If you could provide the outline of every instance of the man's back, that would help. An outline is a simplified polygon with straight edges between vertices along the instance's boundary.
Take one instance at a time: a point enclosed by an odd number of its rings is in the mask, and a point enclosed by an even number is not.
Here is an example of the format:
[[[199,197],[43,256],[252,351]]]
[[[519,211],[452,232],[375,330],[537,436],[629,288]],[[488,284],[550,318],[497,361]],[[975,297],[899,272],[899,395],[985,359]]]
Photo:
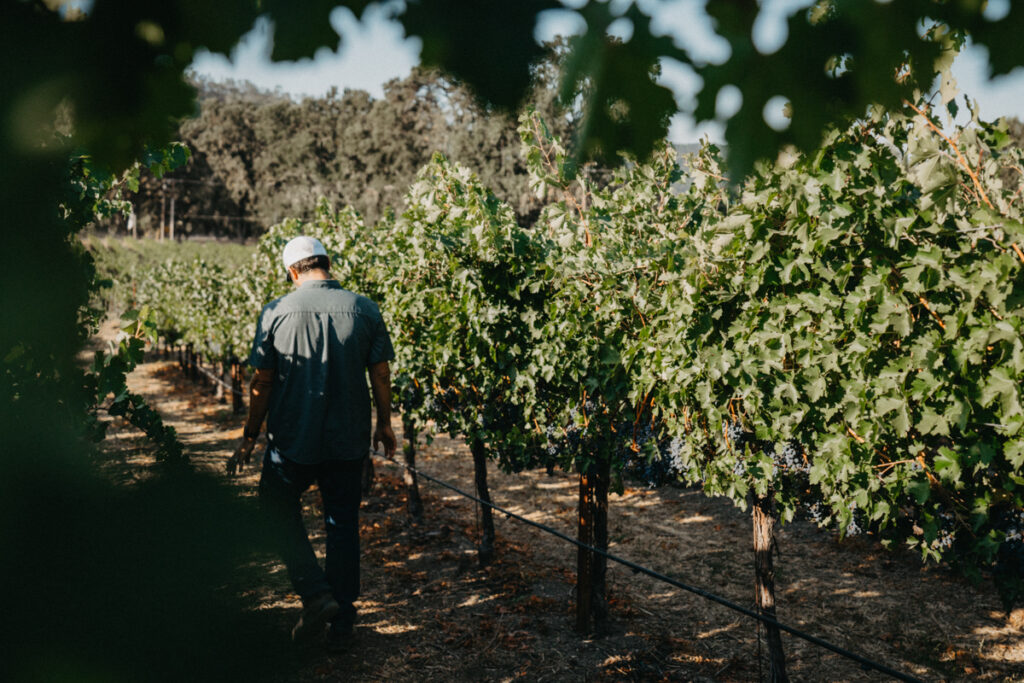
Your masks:
[[[297,463],[313,463],[328,460],[353,460],[363,457],[369,449],[371,426],[369,393],[366,376],[367,366],[393,359],[392,345],[377,305],[367,298],[344,289],[334,280],[306,281],[294,291],[268,304],[261,314],[250,360],[252,367],[275,370],[267,428],[270,445],[281,455]]]

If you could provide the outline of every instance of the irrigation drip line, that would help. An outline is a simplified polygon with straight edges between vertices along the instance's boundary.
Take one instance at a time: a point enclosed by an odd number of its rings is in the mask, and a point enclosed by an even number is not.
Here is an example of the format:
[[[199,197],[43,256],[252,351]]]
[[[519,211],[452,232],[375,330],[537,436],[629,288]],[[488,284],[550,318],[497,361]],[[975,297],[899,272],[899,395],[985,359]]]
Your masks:
[[[858,663],[866,670],[871,669],[887,675],[897,680],[913,683],[924,683],[919,679],[881,664],[781,622],[774,618],[749,609],[708,591],[685,583],[649,568],[582,542],[544,524],[534,521],[486,501],[447,482],[436,478],[405,463],[383,458],[374,450],[373,453],[386,462],[400,466],[414,474],[442,487],[446,488],[464,497],[491,508],[509,518],[519,521],[631,569],[634,574],[639,573],[692,593],[759,621],[776,627],[792,635]]]

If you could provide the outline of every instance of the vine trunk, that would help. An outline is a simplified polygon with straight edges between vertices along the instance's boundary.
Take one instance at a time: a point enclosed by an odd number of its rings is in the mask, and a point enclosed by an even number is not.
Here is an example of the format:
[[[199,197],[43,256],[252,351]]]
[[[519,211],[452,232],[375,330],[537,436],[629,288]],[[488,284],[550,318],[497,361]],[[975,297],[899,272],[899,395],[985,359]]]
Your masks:
[[[606,552],[608,545],[608,495],[610,479],[610,462],[602,458],[599,462],[589,465],[580,475],[578,514],[579,512],[578,539],[582,544]],[[601,554],[580,546],[577,557],[577,595],[576,628],[580,633],[601,632],[607,624],[608,611],[606,592],[607,558]]]
[[[405,463],[408,467],[404,472],[403,477],[407,494],[407,511],[414,522],[418,523],[422,521],[423,515],[423,504],[419,493],[417,477],[414,471],[416,464],[416,449],[417,433],[415,422],[409,418],[403,417],[403,429],[405,442],[403,448],[403,455]]]
[[[767,496],[756,498],[752,510],[754,552],[755,556],[756,592],[756,605],[760,613],[775,618],[775,586],[774,553],[776,549],[776,541],[774,534],[776,515],[774,497],[770,490]],[[785,660],[780,631],[777,626],[765,623],[769,665],[768,680],[772,683],[785,683],[789,680],[786,673]]]
[[[477,495],[486,504],[481,504],[481,525],[482,531],[478,555],[480,563],[483,567],[490,563],[494,556],[494,547],[495,535],[491,502],[487,480],[487,465],[486,448],[484,442],[478,438],[472,438],[471,443],[471,451],[473,459],[475,480]]]

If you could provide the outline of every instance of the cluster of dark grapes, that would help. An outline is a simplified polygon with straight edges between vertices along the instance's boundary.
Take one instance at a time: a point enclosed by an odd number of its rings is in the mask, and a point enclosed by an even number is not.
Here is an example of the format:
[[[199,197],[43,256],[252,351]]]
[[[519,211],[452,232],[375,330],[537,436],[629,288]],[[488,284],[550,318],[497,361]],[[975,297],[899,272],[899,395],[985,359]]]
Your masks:
[[[660,421],[649,419],[638,425],[628,422],[621,424],[617,430],[619,437],[616,446],[616,456],[626,475],[639,480],[651,487],[661,486],[687,479],[690,472],[682,457],[683,440],[676,436],[669,436]]]
[[[808,501],[803,504],[807,518],[819,526],[824,526],[829,516],[829,510],[819,501]]]
[[[491,402],[478,414],[477,423],[486,430],[493,433],[505,433],[517,428],[522,428],[525,422],[523,407],[519,405],[506,400]]]
[[[810,469],[809,460],[805,457],[803,448],[799,442],[793,439],[779,443],[757,439],[755,433],[744,428],[739,421],[727,420],[723,427],[723,434],[733,450],[740,458],[734,468],[734,475],[739,476],[744,474],[746,470],[742,457],[749,445],[750,451],[766,453],[771,456],[773,464],[772,477],[776,476],[780,471],[785,474],[806,475]]]
[[[459,418],[464,407],[463,395],[452,386],[448,386],[444,390],[433,392],[424,398],[424,408],[428,414],[432,416],[439,429],[453,435],[460,433],[461,429]]]
[[[804,500],[802,505],[805,517],[819,527],[834,527],[834,520],[830,510],[821,500]],[[845,537],[859,536],[864,532],[868,524],[868,518],[865,512],[859,509],[855,502],[849,502],[848,507],[851,514],[851,519],[844,532]]]
[[[419,386],[403,377],[400,377],[395,380],[394,384],[396,388],[392,400],[392,408],[402,414],[408,414],[424,405],[426,395],[421,386]]]
[[[860,535],[864,530],[863,524],[865,523],[863,513],[860,512],[856,503],[851,501],[848,506],[851,513],[851,520],[845,530],[845,536],[850,537]]]
[[[745,450],[746,445],[755,441],[753,432],[746,430],[741,423],[737,421],[727,420],[723,427],[726,438],[734,450],[741,453]]]
[[[952,513],[946,512],[940,512],[938,516],[939,526],[935,540],[931,544],[931,548],[944,552],[952,548],[955,540],[955,528],[956,522],[955,517]]]
[[[567,425],[549,425],[545,431],[542,457],[546,456],[548,462],[561,457],[571,458],[598,452],[610,439],[613,461],[624,475],[655,487],[688,479],[694,474],[683,461],[684,439],[669,434],[661,421],[648,415],[638,421],[626,420],[615,423],[604,432],[598,433],[592,423],[580,419],[580,410],[592,416],[597,407],[593,401],[588,401],[579,408],[570,410]],[[791,440],[780,443],[758,440],[754,433],[735,421],[726,421],[722,433],[734,451],[741,455],[734,468],[735,476],[744,476],[748,470],[742,456],[748,447],[754,452],[770,453],[774,465],[772,476],[779,474],[806,478],[811,466],[799,442]],[[698,470],[696,481],[704,478]],[[853,533],[857,533],[860,527],[855,524]]]
[[[596,442],[589,423],[580,424],[578,408],[572,408],[569,412],[569,420],[567,425],[561,426],[550,424],[546,427],[544,450],[549,461],[564,457],[573,457],[586,453],[588,449],[596,450]],[[584,410],[592,411],[594,407],[593,401],[587,401],[584,406]]]
[[[781,443],[781,448],[776,447],[774,451],[776,465],[790,472],[805,474],[809,473],[810,469],[810,465],[809,460],[804,457],[803,449],[798,441],[792,440]]]
[[[417,384],[405,377],[397,377],[394,382],[393,409],[402,412],[409,412],[422,407],[429,414],[443,421],[445,413],[457,413],[468,407],[464,394],[451,385],[440,391],[425,391],[422,385]],[[487,405],[487,409],[479,414],[477,423],[488,429],[506,429],[522,423],[523,415],[521,407],[506,401],[499,400]]]
[[[1013,510],[1003,513],[1000,517],[999,528],[1004,534],[1004,543],[1013,543],[1020,544],[1024,543],[1024,510]]]
[[[559,453],[584,454],[597,452],[599,446],[607,446],[606,452],[610,451],[613,464],[624,476],[641,481],[652,487],[679,482],[689,472],[682,459],[683,440],[679,438],[669,436],[663,422],[646,414],[639,421],[623,420],[609,424],[603,421],[600,434],[595,430],[590,422],[587,427],[578,425],[579,412],[575,408],[569,413],[570,423],[566,428],[549,428],[547,449],[552,457]],[[589,401],[581,407],[590,414],[594,414],[595,404]]]
[[[723,435],[733,450],[739,457],[733,471],[736,476],[743,476],[747,471],[744,457],[748,449],[753,453],[763,453],[769,455],[772,461],[772,478],[783,477],[789,482],[785,487],[792,491],[804,491],[802,505],[806,517],[819,526],[826,526],[832,519],[831,512],[816,493],[817,487],[811,486],[808,477],[811,467],[810,456],[799,440],[791,439],[779,442],[757,439],[754,432],[745,428],[739,421],[727,420],[723,427]],[[857,508],[856,504],[850,503],[851,521],[844,532],[848,536],[854,536],[863,533],[867,520],[865,513]]]
[[[442,391],[430,390],[423,385],[415,382],[409,377],[404,375],[398,375],[393,382],[394,391],[392,401],[393,409],[407,413],[423,407],[428,413],[435,416],[442,412],[462,409],[462,401],[459,393],[455,388],[450,386]]]
[[[433,394],[430,398],[430,406],[433,411],[458,411],[462,409],[463,405],[462,395],[455,387],[449,386],[442,391]]]

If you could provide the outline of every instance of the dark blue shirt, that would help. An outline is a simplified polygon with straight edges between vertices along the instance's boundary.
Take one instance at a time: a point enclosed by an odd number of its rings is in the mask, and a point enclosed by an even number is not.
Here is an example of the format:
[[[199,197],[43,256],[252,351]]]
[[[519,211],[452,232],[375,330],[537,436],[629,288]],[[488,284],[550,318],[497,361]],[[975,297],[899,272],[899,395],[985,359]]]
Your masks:
[[[377,305],[368,298],[343,289],[336,280],[312,280],[265,306],[259,320],[249,362],[255,368],[275,370],[267,422],[268,439],[271,447],[290,460],[307,465],[328,460],[353,460],[365,456],[369,450],[371,433],[371,406],[367,375],[367,366],[394,359],[392,343]]]

